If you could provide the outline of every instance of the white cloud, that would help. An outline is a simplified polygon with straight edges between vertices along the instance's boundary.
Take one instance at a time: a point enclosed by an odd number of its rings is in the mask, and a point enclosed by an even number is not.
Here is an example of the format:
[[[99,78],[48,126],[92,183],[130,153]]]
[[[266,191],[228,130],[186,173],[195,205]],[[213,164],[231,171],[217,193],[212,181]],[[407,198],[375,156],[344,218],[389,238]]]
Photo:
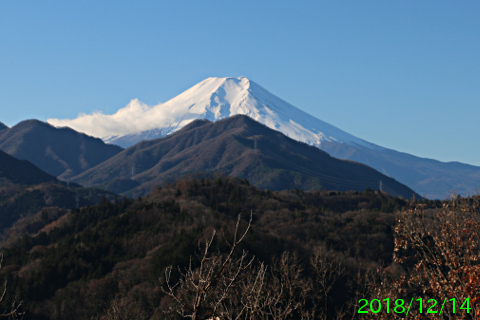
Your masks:
[[[104,138],[111,136],[122,135],[148,130],[158,127],[159,122],[158,109],[163,109],[161,104],[150,107],[136,99],[132,99],[125,107],[120,109],[114,114],[110,115],[106,115],[100,112],[95,112],[91,114],[80,113],[76,119],[57,119],[53,118],[46,121],[50,124],[59,127],[69,127],[77,131],[82,132],[95,137]]]
[[[77,131],[81,132],[110,141],[112,137],[135,134],[154,129],[164,129],[168,132],[172,132],[182,127],[195,119],[207,117],[208,112],[210,121],[230,115],[231,104],[236,105],[235,109],[244,110],[238,106],[246,99],[243,94],[248,88],[248,80],[242,78],[243,84],[237,88],[238,84],[231,84],[226,82],[236,81],[236,79],[218,78],[209,78],[196,85],[170,100],[164,103],[153,106],[149,106],[136,99],[131,100],[127,105],[111,115],[106,115],[100,112],[95,112],[91,114],[80,114],[74,119],[48,119],[47,122],[55,126],[62,127],[67,126]]]

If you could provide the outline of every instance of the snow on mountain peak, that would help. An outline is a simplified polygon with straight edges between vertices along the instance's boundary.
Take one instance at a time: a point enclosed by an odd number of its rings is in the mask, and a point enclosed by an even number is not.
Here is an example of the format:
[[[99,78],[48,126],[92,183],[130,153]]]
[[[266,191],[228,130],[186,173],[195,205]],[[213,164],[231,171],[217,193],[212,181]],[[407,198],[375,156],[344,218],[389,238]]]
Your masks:
[[[112,115],[104,115],[100,113],[95,113],[91,115],[80,115],[77,119],[70,120],[48,119],[49,123],[56,126],[69,126],[78,131],[102,138],[105,142],[118,144],[126,147],[142,140],[160,137],[176,131],[196,119],[205,119],[214,121],[238,114],[246,115],[264,124],[273,129],[280,131],[293,139],[319,147],[323,141],[330,141],[367,146],[371,148],[376,146],[349,134],[310,115],[277,97],[259,85],[245,77],[234,78],[230,77],[221,78],[211,77],[200,82],[167,102],[150,107],[135,99]]]

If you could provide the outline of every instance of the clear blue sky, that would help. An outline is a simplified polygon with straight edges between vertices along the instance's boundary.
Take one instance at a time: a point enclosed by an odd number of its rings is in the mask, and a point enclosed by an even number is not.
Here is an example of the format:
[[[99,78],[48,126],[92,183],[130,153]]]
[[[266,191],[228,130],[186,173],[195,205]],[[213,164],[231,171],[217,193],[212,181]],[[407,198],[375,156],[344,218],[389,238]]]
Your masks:
[[[424,0],[332,1],[26,1],[0,2],[0,121],[11,126],[24,119],[74,118],[80,113],[90,113],[97,110],[110,115],[134,98],[150,105],[166,101],[209,76],[246,76],[281,98],[315,116],[365,140],[400,151],[444,161],[458,161],[480,165],[480,0]]]

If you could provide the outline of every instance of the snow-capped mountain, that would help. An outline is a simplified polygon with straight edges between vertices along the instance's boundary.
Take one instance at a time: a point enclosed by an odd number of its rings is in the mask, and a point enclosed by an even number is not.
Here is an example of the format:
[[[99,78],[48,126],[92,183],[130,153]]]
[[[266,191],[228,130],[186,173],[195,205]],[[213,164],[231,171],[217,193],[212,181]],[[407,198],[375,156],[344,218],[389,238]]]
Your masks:
[[[215,121],[235,115],[240,114],[246,115],[263,124],[286,135],[295,140],[319,147],[323,141],[328,141],[353,144],[374,148],[374,145],[353,136],[329,124],[310,115],[277,97],[254,82],[244,77],[237,78],[209,78],[201,82],[165,103],[154,107],[146,111],[151,119],[156,119],[154,128],[130,134],[106,136],[102,137],[105,142],[127,147],[143,140],[158,138],[174,132],[196,119],[204,119]]]
[[[106,142],[127,147],[141,141],[162,137],[178,130],[196,119],[218,120],[239,114],[247,115],[257,121],[294,139],[320,148],[338,158],[354,160],[368,165],[410,187],[421,195],[430,198],[444,198],[451,195],[452,191],[465,195],[475,193],[480,186],[480,167],[459,163],[445,163],[434,160],[421,158],[379,146],[356,137],[306,113],[272,94],[254,82],[244,77],[237,78],[208,78],[165,103],[150,107],[134,100],[113,115],[105,115],[97,113],[90,115],[83,115],[73,120],[48,119],[49,123],[56,126],[68,126],[78,131],[101,138]]]

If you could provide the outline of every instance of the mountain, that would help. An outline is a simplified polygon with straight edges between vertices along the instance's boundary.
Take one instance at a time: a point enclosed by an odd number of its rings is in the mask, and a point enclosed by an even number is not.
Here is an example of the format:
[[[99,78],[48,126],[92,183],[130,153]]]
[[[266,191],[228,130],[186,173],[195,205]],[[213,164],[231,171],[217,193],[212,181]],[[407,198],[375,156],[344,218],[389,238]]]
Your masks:
[[[4,124],[1,122],[0,123],[0,133],[1,135],[3,131],[8,130],[9,127]]]
[[[87,189],[75,184],[68,185],[59,181],[53,176],[43,171],[28,161],[17,159],[0,150],[0,240],[11,239],[16,239],[27,231],[31,233],[53,220],[66,213],[66,209],[70,209],[79,206],[93,205],[99,202],[103,196],[113,200],[115,195],[107,191],[95,189]],[[12,224],[16,226],[11,228]]]
[[[238,114],[246,115],[259,122],[264,124],[273,129],[281,132],[293,139],[319,147],[323,141],[333,141],[366,146],[374,148],[374,145],[353,136],[325,122],[315,118],[303,111],[278,98],[254,82],[244,77],[238,78],[208,78],[174,98],[163,104],[155,107],[147,112],[156,119],[154,128],[137,133],[120,136],[101,137],[108,143],[112,143],[128,147],[140,141],[161,137],[176,131],[196,119],[204,119],[214,121]]]
[[[180,129],[195,119],[204,119],[215,121],[238,114],[244,114],[273,129],[281,132],[291,138],[320,148],[335,157],[357,161],[368,165],[410,187],[425,197],[445,199],[453,190],[462,195],[474,194],[480,185],[480,167],[456,162],[446,163],[418,157],[379,146],[351,135],[302,111],[272,94],[254,82],[244,77],[238,78],[208,78],[165,103],[149,108],[135,100],[128,106],[119,110],[115,115],[105,116],[92,122],[90,118],[81,123],[74,120],[48,120],[55,125],[69,123],[77,130],[87,132],[92,129],[82,126],[82,123],[95,123],[95,128],[111,119],[114,123],[108,123],[108,127],[125,128],[136,118],[135,125],[130,126],[128,130],[123,133],[114,132],[100,136],[104,141],[128,147],[142,140],[153,139],[167,135]]]
[[[457,162],[441,162],[436,160],[418,157],[408,154],[385,148],[377,150],[358,146],[326,142],[322,144],[321,149],[336,157],[343,159],[349,159],[363,163],[376,169],[415,189],[420,194],[424,197],[432,199],[444,199],[449,197],[454,193],[466,196],[470,195],[477,194],[480,186],[480,167]]]
[[[2,151],[0,151],[0,179],[3,181],[8,180],[9,182],[28,185],[33,184],[39,184],[39,183],[56,181],[55,177],[41,170],[28,161],[22,160],[17,159],[13,157]]]
[[[367,188],[376,189],[380,188],[396,196],[401,196],[409,199],[416,193],[409,188],[365,165],[350,161],[339,160],[316,148],[289,138],[277,131],[271,129],[244,115],[237,115],[213,123],[207,120],[194,121],[175,133],[163,138],[141,142],[123,151],[101,164],[96,166],[73,178],[73,180],[83,185],[104,188],[113,192],[131,195],[144,195],[150,192],[152,187],[168,180],[172,180],[188,173],[220,173],[248,179],[255,186],[272,190],[295,189],[322,189],[343,191],[348,190],[362,191]]]
[[[61,179],[67,179],[84,171],[104,161],[123,150],[120,146],[106,144],[100,139],[91,137],[68,128],[56,128],[46,123],[36,120],[27,120],[19,123],[11,128],[6,129],[0,132],[0,149],[9,154],[17,158],[27,160],[46,172]]]

